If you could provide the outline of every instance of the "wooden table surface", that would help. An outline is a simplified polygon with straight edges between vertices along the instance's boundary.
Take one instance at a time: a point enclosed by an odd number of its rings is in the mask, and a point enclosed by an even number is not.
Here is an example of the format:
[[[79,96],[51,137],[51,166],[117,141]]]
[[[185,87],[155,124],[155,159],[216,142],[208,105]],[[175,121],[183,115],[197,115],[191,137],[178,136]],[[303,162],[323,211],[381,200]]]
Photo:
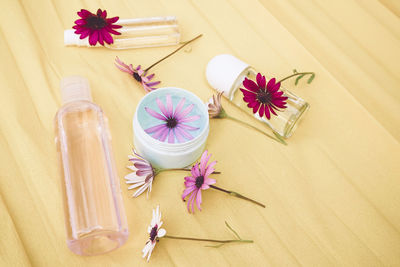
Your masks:
[[[148,266],[140,255],[147,238],[147,226],[151,218],[151,209],[160,203],[163,213],[164,226],[169,234],[223,239],[232,237],[224,226],[225,219],[245,238],[255,240],[254,244],[228,245],[218,249],[205,247],[201,243],[172,240],[160,240],[149,263],[159,266],[400,266],[400,3],[395,0],[338,1],[218,0],[187,1],[171,0],[123,1],[64,1],[2,0],[0,4],[0,90],[0,266]],[[143,196],[133,199],[122,179],[129,171],[125,168],[132,145],[132,117],[137,103],[145,93],[132,78],[116,69],[113,62],[117,55],[126,62],[147,66],[171,51],[173,47],[153,48],[118,51],[102,48],[63,47],[63,29],[71,28],[81,7],[94,11],[102,7],[111,15],[123,18],[168,15],[176,15],[180,23],[184,41],[200,33],[205,35],[184,51],[178,53],[153,69],[163,86],[176,86],[192,91],[205,101],[214,93],[205,80],[205,66],[213,56],[223,53],[234,54],[269,76],[284,77],[294,70],[316,72],[316,79],[308,86],[304,81],[295,87],[293,81],[285,82],[285,86],[309,102],[311,107],[286,147],[270,140],[251,130],[229,121],[212,121],[207,147],[218,162],[217,167],[223,173],[216,177],[219,185],[236,190],[267,203],[267,208],[263,209],[217,192],[206,191],[203,195],[203,211],[190,216],[180,198],[183,188],[183,174],[179,172],[163,173],[156,177],[150,199]],[[62,76],[80,74],[90,80],[94,101],[102,107],[109,118],[114,150],[130,231],[130,238],[124,246],[109,254],[93,257],[80,257],[70,252],[65,243],[64,219],[58,165],[54,143],[53,118],[61,104],[59,82]],[[228,112],[247,121],[251,121],[224,100],[223,105]]]

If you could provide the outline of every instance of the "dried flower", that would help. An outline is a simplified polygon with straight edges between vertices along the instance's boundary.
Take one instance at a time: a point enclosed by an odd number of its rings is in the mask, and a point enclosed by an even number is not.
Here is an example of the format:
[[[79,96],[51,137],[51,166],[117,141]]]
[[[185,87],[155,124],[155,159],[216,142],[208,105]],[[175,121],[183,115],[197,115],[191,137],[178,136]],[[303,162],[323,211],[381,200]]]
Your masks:
[[[191,104],[184,108],[185,98],[182,98],[177,105],[174,111],[171,95],[167,94],[166,97],[166,108],[159,98],[157,98],[156,101],[161,113],[155,111],[148,107],[145,107],[146,112],[155,118],[163,121],[163,123],[149,128],[144,131],[149,134],[154,138],[163,142],[168,138],[168,143],[175,143],[175,136],[178,143],[185,142],[185,139],[190,140],[194,137],[187,131],[193,131],[199,129],[184,123],[192,122],[197,120],[201,117],[198,115],[193,115],[189,116],[189,114],[192,110],[195,104]]]
[[[119,17],[107,18],[107,11],[105,10],[98,9],[96,14],[94,14],[89,11],[85,9],[80,9],[82,10],[76,13],[82,18],[75,21],[74,29],[76,34],[80,35],[80,39],[83,39],[89,36],[89,44],[93,46],[97,44],[97,42],[104,46],[104,41],[108,44],[113,44],[113,39],[111,34],[120,35],[121,33],[115,30],[123,26],[114,24],[114,23],[118,21]]]
[[[218,243],[218,245],[210,246],[206,246],[209,247],[218,248],[224,245],[234,243],[253,243],[253,240],[248,240],[242,239],[236,231],[225,221],[226,227],[232,232],[236,239],[226,239],[222,240],[201,238],[187,237],[178,236],[166,235],[166,230],[161,227],[163,223],[161,220],[161,213],[158,205],[155,211],[153,208],[153,214],[151,222],[148,228],[149,238],[145,246],[142,251],[143,255],[142,257],[145,258],[147,255],[147,261],[149,261],[152,253],[157,243],[161,238],[165,238],[178,240],[193,241],[205,242],[210,243]]]
[[[116,67],[120,69],[122,71],[128,73],[137,81],[142,84],[142,85],[146,92],[149,92],[158,88],[153,87],[156,86],[162,82],[158,81],[155,81],[151,82],[151,81],[155,75],[156,74],[153,74],[147,75],[147,69],[146,71],[142,69],[140,65],[138,65],[135,69],[131,63],[129,66],[123,62],[117,57],[116,58],[116,64],[115,62]]]
[[[275,77],[269,80],[268,84],[266,84],[266,78],[259,73],[258,73],[256,77],[257,83],[247,78],[243,82],[243,84],[246,89],[240,88],[244,96],[243,100],[248,103],[248,107],[253,109],[254,114],[258,112],[260,117],[266,116],[268,120],[271,118],[271,113],[277,115],[276,111],[286,108],[286,101],[289,97],[283,96],[283,91],[279,91],[281,83],[280,82],[276,83]]]
[[[149,228],[148,226],[149,239],[146,243],[146,244],[142,251],[143,255],[142,257],[145,258],[147,254],[147,261],[149,261],[152,253],[159,238],[161,238],[166,235],[166,230],[162,228],[161,227],[163,223],[161,220],[161,213],[158,205],[155,211],[153,208],[153,214],[151,222]]]
[[[209,178],[209,175],[214,172],[215,169],[212,167],[218,162],[214,161],[207,166],[208,161],[212,155],[207,155],[208,151],[206,150],[202,155],[200,162],[196,164],[192,167],[191,172],[192,176],[185,177],[185,189],[182,195],[182,201],[190,194],[187,206],[188,211],[194,213],[194,203],[196,200],[196,205],[199,210],[201,210],[201,205],[202,201],[201,190],[205,190],[211,187],[209,185],[215,184],[217,180]]]
[[[134,156],[129,155],[129,161],[134,164],[127,167],[133,171],[133,172],[125,176],[126,182],[128,184],[133,184],[127,188],[132,189],[139,187],[141,187],[131,196],[136,197],[143,193],[147,188],[147,197],[152,189],[152,184],[156,174],[156,170],[152,166],[150,162],[145,159],[133,150]]]
[[[212,118],[221,118],[226,117],[226,114],[222,106],[221,101],[221,97],[223,93],[224,92],[218,92],[216,96],[214,95],[213,95],[211,100],[208,104],[208,109],[209,117]]]

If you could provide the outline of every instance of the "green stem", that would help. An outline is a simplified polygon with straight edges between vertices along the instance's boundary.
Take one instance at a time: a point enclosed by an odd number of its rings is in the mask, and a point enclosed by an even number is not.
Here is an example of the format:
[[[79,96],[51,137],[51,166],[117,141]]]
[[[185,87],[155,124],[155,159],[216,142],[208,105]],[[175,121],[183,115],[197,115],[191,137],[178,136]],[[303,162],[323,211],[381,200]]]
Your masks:
[[[268,137],[285,145],[287,145],[287,143],[282,139],[277,138],[270,135],[256,127],[250,124],[238,119],[231,116],[225,113],[225,116],[221,118],[226,118],[234,121],[245,125],[259,132]]]
[[[150,70],[153,67],[164,60],[171,56],[177,52],[190,43],[194,41],[202,36],[202,34],[199,35],[192,39],[188,41],[184,42],[185,43],[178,48],[166,56],[156,62],[144,70],[145,72]]]
[[[264,208],[266,207],[265,205],[259,202],[244,196],[236,192],[228,190],[218,187],[214,185],[208,185],[212,188],[221,191],[230,195],[236,197],[243,199],[258,205]]]
[[[308,75],[306,74],[312,75],[315,73],[313,72],[303,72],[297,73],[297,72],[284,78],[277,82],[277,83],[281,83],[286,80],[293,77],[300,75]]]
[[[253,240],[244,240],[240,239],[226,240],[206,239],[200,238],[182,237],[166,235],[162,238],[176,239],[183,240],[203,241],[204,242],[224,243],[232,243],[236,242],[249,243],[253,243]]]

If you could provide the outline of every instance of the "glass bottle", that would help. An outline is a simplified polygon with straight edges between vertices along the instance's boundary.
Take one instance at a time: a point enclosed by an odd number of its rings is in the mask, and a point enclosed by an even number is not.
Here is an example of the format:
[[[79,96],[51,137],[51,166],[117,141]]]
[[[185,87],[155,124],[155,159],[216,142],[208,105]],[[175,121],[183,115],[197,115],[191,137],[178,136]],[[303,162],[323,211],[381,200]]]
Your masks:
[[[284,96],[288,97],[286,108],[277,112],[277,116],[271,114],[271,118],[268,120],[265,116],[261,117],[259,116],[258,112],[254,113],[252,108],[247,107],[247,103],[243,99],[243,93],[238,89],[244,88],[243,83],[244,79],[247,78],[256,82],[256,76],[258,72],[250,66],[244,62],[231,55],[223,54],[215,57],[209,61],[206,71],[206,76],[209,83],[215,90],[223,92],[223,95],[247,114],[267,125],[269,127],[276,133],[284,138],[288,138],[292,135],[304,113],[309,108],[309,104],[299,97],[282,87],[280,90],[284,91]]]
[[[92,255],[101,254],[117,248],[126,242],[128,235],[127,221],[124,209],[119,182],[113,157],[107,121],[100,107],[91,102],[91,94],[87,79],[77,76],[72,76],[62,79],[61,84],[61,92],[64,105],[60,108],[55,117],[56,143],[60,161],[62,176],[62,190],[64,203],[65,221],[67,236],[67,245],[75,253],[81,255]]]
[[[162,46],[175,45],[179,43],[180,39],[180,32],[177,19],[173,16],[167,16],[165,17],[151,17],[145,18],[123,19],[118,20],[116,24],[123,26],[118,30],[122,35],[113,35],[114,44],[109,44],[105,43],[105,47],[112,49],[124,49]],[[73,45],[78,46],[90,46],[88,38],[80,39],[78,34],[73,33],[76,30],[64,30],[64,44],[67,46]],[[98,43],[95,47],[102,47]]]

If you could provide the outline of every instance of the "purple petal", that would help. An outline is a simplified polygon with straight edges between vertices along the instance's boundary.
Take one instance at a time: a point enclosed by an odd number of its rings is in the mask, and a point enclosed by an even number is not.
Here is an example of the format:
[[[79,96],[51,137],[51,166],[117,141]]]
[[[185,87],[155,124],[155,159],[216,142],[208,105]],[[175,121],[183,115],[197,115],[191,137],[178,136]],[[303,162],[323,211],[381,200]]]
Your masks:
[[[255,102],[253,103],[255,103],[253,107],[253,113],[255,114],[258,110],[260,106],[261,103],[257,101]]]
[[[263,117],[265,109],[264,104],[262,104],[259,110],[259,116],[262,117]]]
[[[157,119],[165,121],[166,119],[166,118],[157,112],[151,109],[152,108],[145,107],[145,109],[149,114],[155,118],[157,118]]]
[[[269,105],[265,105],[265,114],[268,120],[269,120],[271,116],[270,117],[270,112],[268,106]]]
[[[259,73],[258,73],[256,78],[258,86],[263,89],[265,89],[266,84],[266,80],[265,76],[263,76]]]
[[[189,187],[185,189],[182,195],[182,200],[184,200],[188,194],[189,194],[196,188],[195,185],[190,187]]]
[[[168,143],[173,143],[175,142],[175,138],[173,130],[174,129],[170,129],[168,137]]]
[[[198,190],[197,194],[196,195],[196,204],[197,208],[201,211],[201,206],[200,206],[202,202],[201,190]]]
[[[194,139],[192,138],[194,137],[185,130],[180,127],[180,125],[178,125],[177,128],[174,129],[179,129],[181,134],[187,139],[190,140]]]
[[[146,84],[151,87],[157,85],[161,83],[161,81],[155,81],[157,82],[152,82]]]
[[[251,91],[256,92],[260,89],[257,84],[253,81],[249,79],[245,78],[245,80],[243,82],[243,86],[247,89]]]
[[[91,30],[85,30],[87,31],[83,31],[80,36],[80,39],[84,39],[85,38],[89,35],[90,31]]]
[[[274,110],[273,106],[269,105],[268,106],[271,112],[275,115],[277,115],[277,114]]]
[[[176,137],[178,141],[178,143],[182,143],[186,141],[185,140],[181,133],[181,130],[180,130],[176,128],[175,127],[174,132]]]
[[[202,155],[200,162],[200,171],[201,175],[205,176],[205,168],[208,161],[211,156],[211,154],[207,155],[208,151],[206,149],[205,151]]]
[[[186,122],[192,122],[199,119],[201,117],[198,115],[193,115],[195,116],[186,117],[178,121],[181,123]]]
[[[134,163],[133,165],[138,169],[147,170],[151,170],[152,168],[152,167],[145,163]]]
[[[173,106],[172,102],[171,95],[167,94],[166,97],[166,108],[168,113],[168,117],[171,117],[173,114]]]
[[[192,131],[200,129],[198,128],[200,127],[195,127],[181,123],[179,124],[180,128],[184,128],[183,129]]]
[[[118,16],[116,17],[114,17],[106,19],[107,23],[111,24],[117,22],[119,18]]]
[[[270,91],[274,88],[276,81],[276,80],[277,79],[274,78],[270,79],[267,85],[268,92],[269,91]]]
[[[89,44],[93,46],[96,45],[96,44],[98,40],[98,33],[99,32],[95,31],[94,32],[90,34],[89,40]]]
[[[144,131],[149,134],[154,132],[159,131],[159,130],[164,128],[167,127],[165,124],[159,124],[161,125],[154,126],[149,128]]]
[[[217,183],[216,182],[216,180],[211,178],[205,178],[203,186],[200,188],[204,190],[204,189],[208,189],[209,188],[209,185]],[[207,188],[203,188],[204,185],[207,185],[208,186]]]
[[[153,135],[153,138],[156,138],[154,139],[161,140],[159,139],[163,136],[164,132],[168,132],[168,129],[170,128],[166,127],[161,129]]]
[[[195,181],[185,181],[184,183],[185,187],[190,187],[195,185]]]
[[[74,22],[74,23],[78,25],[85,25],[86,24],[86,20],[84,19],[79,19]]]
[[[89,16],[93,14],[89,11],[85,9],[81,9],[81,11],[76,13],[78,14],[78,15],[83,18],[87,18]]]
[[[135,172],[137,173],[136,174],[139,176],[144,176],[150,174],[152,174],[152,171],[146,170],[139,170]]]
[[[102,30],[100,34],[102,34],[104,39],[106,43],[111,44],[113,43],[113,39],[108,31],[104,29],[105,30]]]
[[[199,163],[198,163],[194,165],[191,171],[192,175],[197,178],[199,175],[200,177]]]
[[[254,92],[249,91],[242,88],[239,89],[242,91],[242,92],[244,96],[252,97],[256,97],[256,93]]]
[[[206,168],[206,171],[204,177],[206,178],[214,171],[216,170],[212,167],[218,162],[216,161],[211,162]]]
[[[160,99],[156,98],[156,101],[159,108],[166,118],[170,117],[168,115],[168,114],[167,110],[164,105],[161,101]]]
[[[194,104],[191,104],[188,106],[182,111],[178,113],[179,112],[175,112],[175,115],[178,120],[183,119],[186,115],[190,113],[194,106]]]
[[[165,141],[168,135],[170,129],[168,128],[166,128],[166,132],[165,130],[161,136],[160,136],[159,140],[163,142]]]
[[[186,100],[185,98],[182,98],[177,105],[174,112],[174,117],[177,117],[177,114],[179,114]]]

